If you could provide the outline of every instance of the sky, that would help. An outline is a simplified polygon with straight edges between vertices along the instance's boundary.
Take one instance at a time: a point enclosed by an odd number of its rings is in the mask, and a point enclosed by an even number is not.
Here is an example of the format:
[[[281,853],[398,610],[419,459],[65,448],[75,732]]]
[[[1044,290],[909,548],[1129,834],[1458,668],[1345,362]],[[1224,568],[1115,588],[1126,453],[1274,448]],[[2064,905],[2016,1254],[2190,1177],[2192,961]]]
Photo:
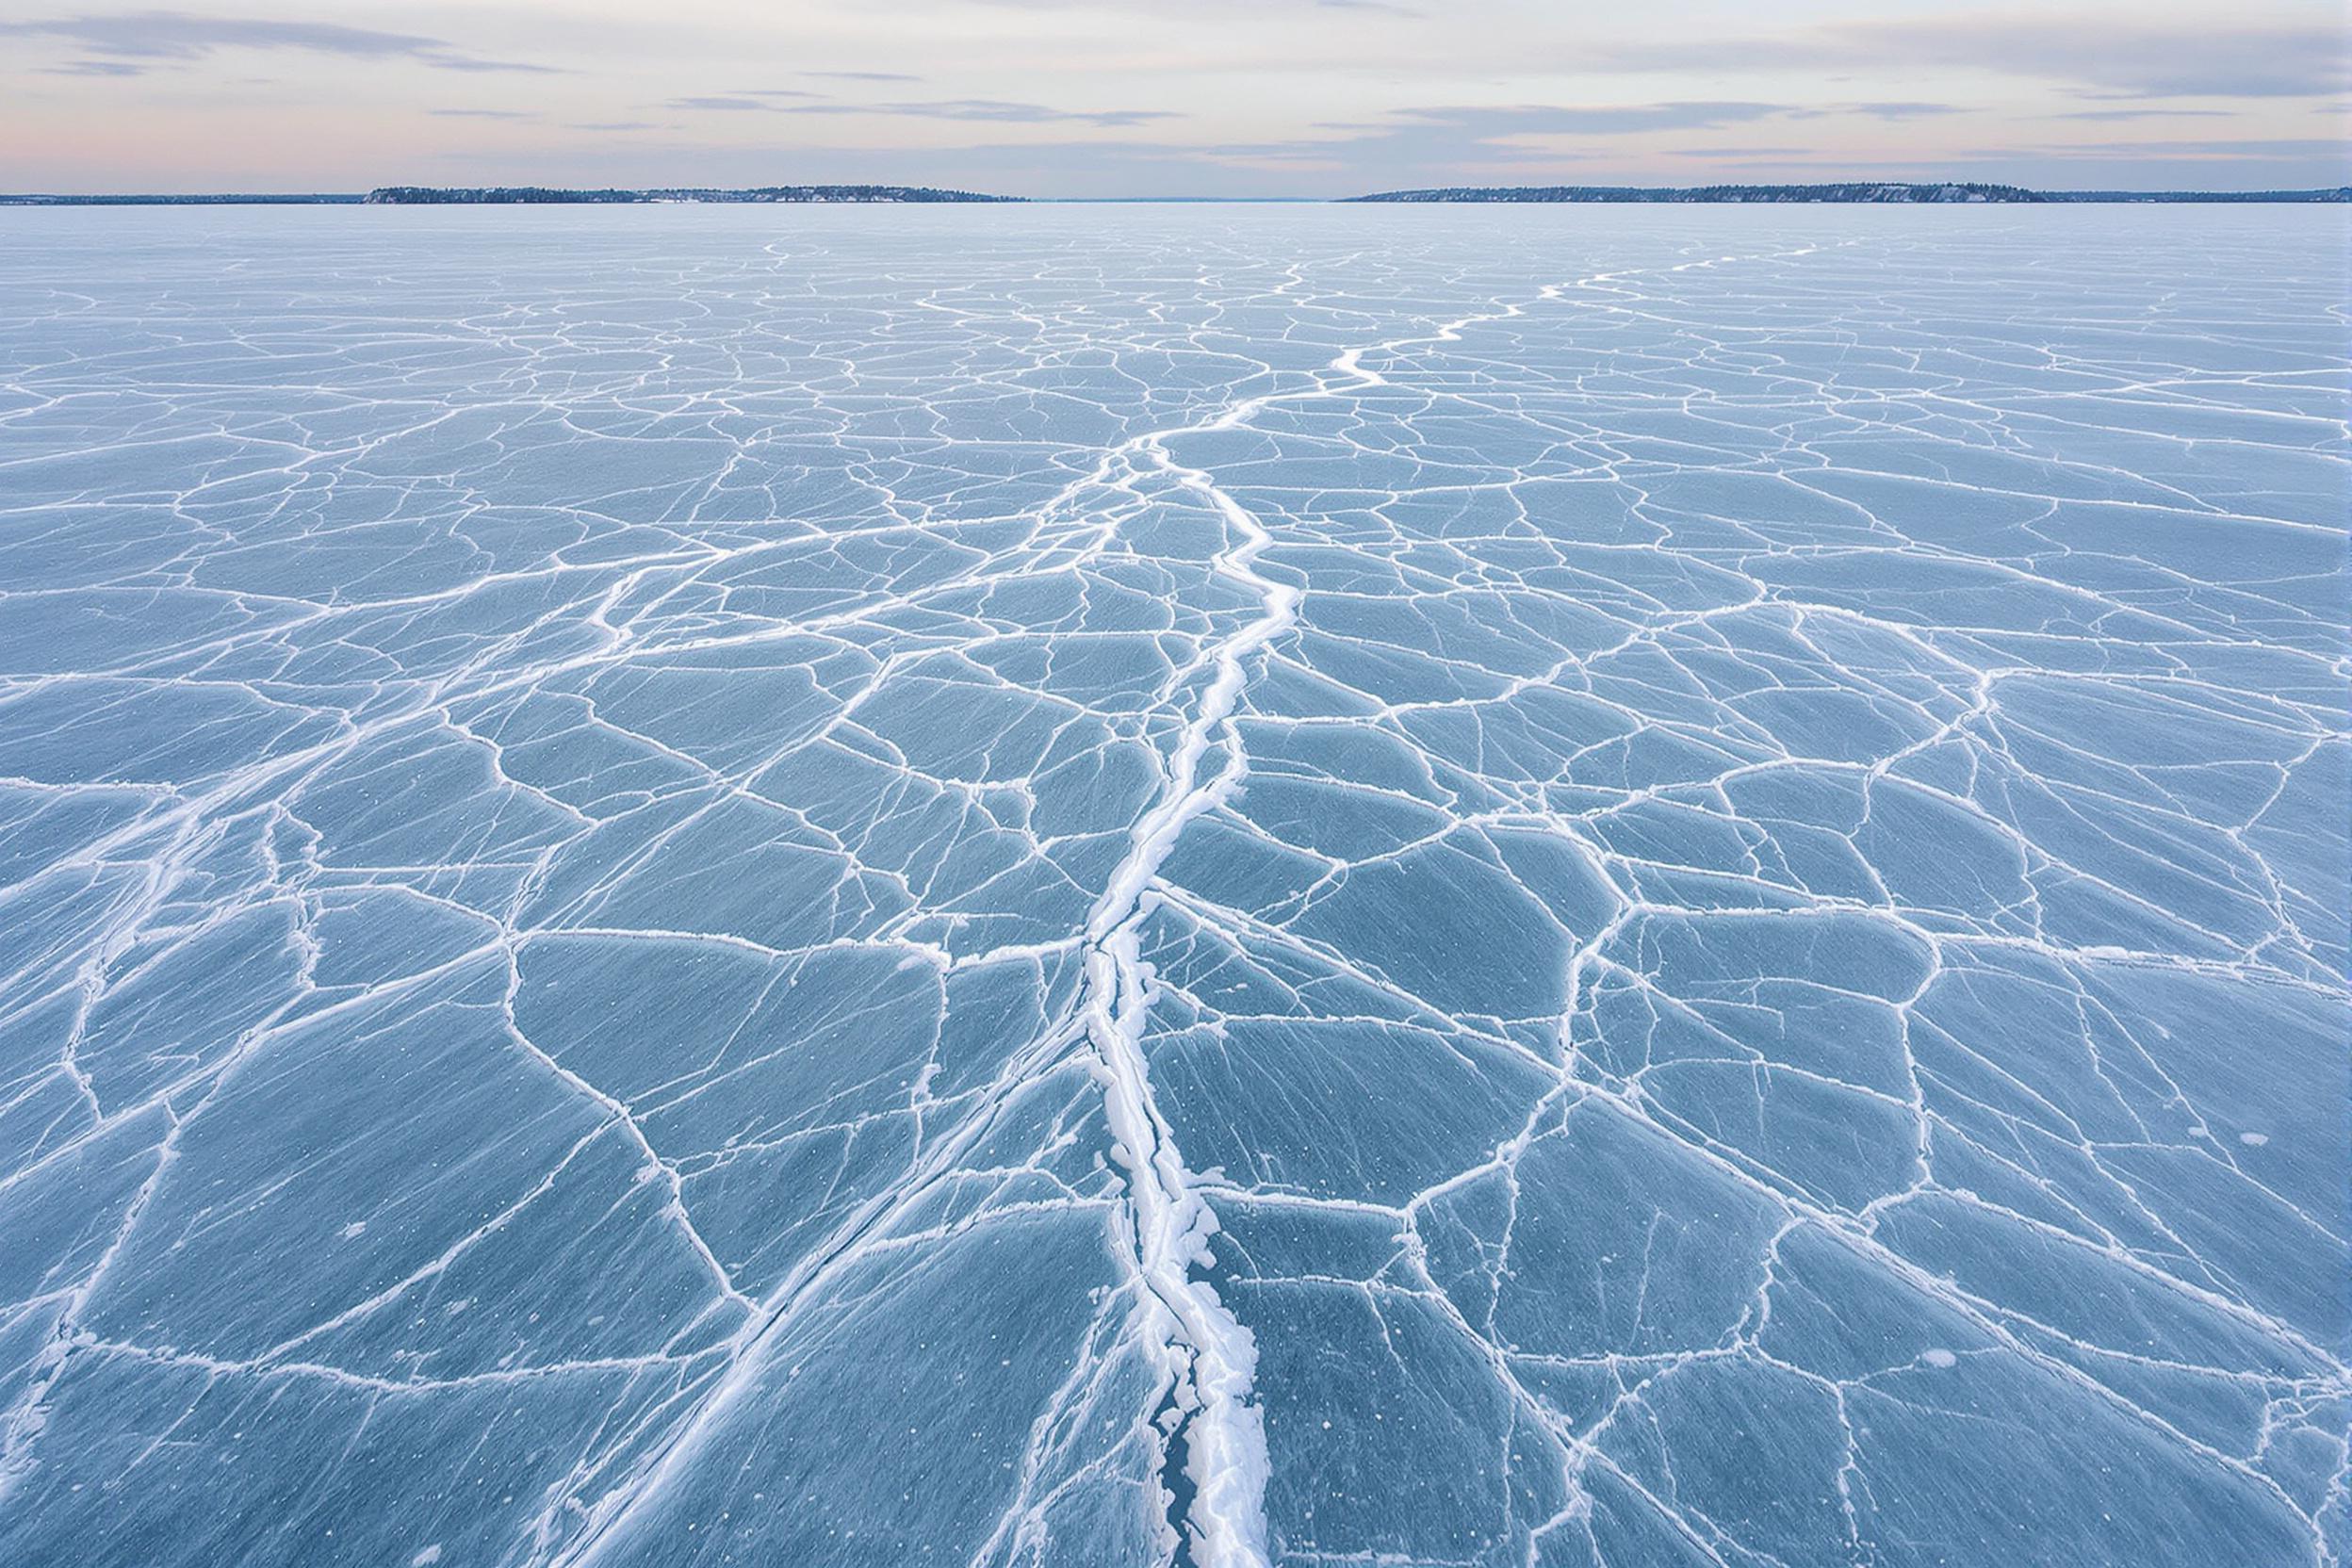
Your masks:
[[[2071,188],[2257,188],[2346,184],[2352,55],[2343,0],[2062,0],[1989,6],[1939,0],[489,0],[479,4],[254,3],[188,11],[77,0],[0,0],[0,191],[356,191],[385,184],[750,185],[866,181],[938,185],[1036,197],[1329,196],[1427,186],[1971,179]]]

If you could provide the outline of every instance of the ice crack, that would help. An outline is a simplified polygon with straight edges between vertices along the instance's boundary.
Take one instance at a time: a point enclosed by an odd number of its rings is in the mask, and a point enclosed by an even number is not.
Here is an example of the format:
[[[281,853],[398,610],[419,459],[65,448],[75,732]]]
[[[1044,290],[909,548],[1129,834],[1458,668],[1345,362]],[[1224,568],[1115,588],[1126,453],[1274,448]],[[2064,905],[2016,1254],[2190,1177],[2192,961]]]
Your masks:
[[[1261,612],[1214,653],[1215,676],[1201,695],[1168,762],[1166,788],[1158,803],[1141,821],[1087,923],[1083,1009],[1119,1161],[1127,1173],[1128,1205],[1139,1278],[1156,1316],[1161,1351],[1191,1413],[1182,1429],[1195,1496],[1187,1523],[1202,1568],[1254,1568],[1267,1561],[1263,1497],[1269,1469],[1262,1413],[1250,1396],[1257,1356],[1252,1336],[1193,1268],[1208,1261],[1208,1241],[1217,1225],[1157,1103],[1142,1042],[1152,998],[1152,972],[1140,954],[1140,926],[1155,902],[1151,884],[1186,824],[1223,802],[1242,780],[1248,764],[1231,719],[1247,679],[1247,662],[1292,624],[1298,591],[1260,576],[1252,564],[1270,538],[1263,524],[1202,473],[1178,466],[1153,440],[1145,449],[1184,484],[1210,500],[1240,541],[1217,557],[1217,571],[1257,592]],[[1227,741],[1225,760],[1208,778],[1200,777],[1204,757],[1221,730]]]

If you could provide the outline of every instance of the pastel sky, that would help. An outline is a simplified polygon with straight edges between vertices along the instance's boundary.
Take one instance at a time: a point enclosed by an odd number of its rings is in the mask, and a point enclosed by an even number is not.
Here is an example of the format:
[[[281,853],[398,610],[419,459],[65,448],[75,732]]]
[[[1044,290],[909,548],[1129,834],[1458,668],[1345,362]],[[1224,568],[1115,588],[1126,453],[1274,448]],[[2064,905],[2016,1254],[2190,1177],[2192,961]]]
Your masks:
[[[2053,187],[2250,188],[2345,183],[2351,51],[2341,0],[2048,0],[2044,3],[1818,0],[497,0],[482,5],[275,2],[182,12],[81,0],[0,0],[0,190],[351,190],[384,184],[740,185],[863,180],[949,185],[1036,196],[1327,195],[1435,184],[1693,183],[1868,177],[1985,179]]]

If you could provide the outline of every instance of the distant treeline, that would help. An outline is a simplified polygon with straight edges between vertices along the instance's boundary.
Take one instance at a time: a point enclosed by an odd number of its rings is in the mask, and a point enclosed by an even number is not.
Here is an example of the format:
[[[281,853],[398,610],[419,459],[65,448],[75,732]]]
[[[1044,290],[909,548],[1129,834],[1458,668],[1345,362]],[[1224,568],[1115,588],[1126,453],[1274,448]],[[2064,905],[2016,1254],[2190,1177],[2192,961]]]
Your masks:
[[[2352,202],[2352,187],[2258,191],[2045,191],[2000,184],[1844,182],[1808,185],[1717,185],[1685,188],[1612,186],[1467,187],[1389,191],[1344,199],[1355,203],[1436,204],[1654,203],[1736,204],[2283,204]],[[934,188],[873,185],[813,185],[738,188],[695,188],[578,189],[538,187],[458,188],[384,187],[367,193],[193,194],[0,194],[0,206],[422,204],[1000,204],[1026,199]]]
[[[1715,185],[1689,188],[1573,186],[1509,188],[1448,188],[1384,192],[1349,199],[1356,202],[1391,203],[1992,204],[2264,203],[2352,202],[2352,188],[2255,191],[2044,191],[1999,184],[1845,182],[1809,185]]]
[[[621,204],[676,203],[750,204],[862,204],[999,203],[1021,199],[931,188],[875,185],[819,185],[739,188],[572,189],[534,187],[506,188],[448,188],[385,187],[370,191],[364,200],[370,204]]]
[[[0,194],[0,205],[20,206],[226,205],[274,205],[358,204],[366,199],[356,193],[225,194],[112,194],[91,195],[29,193],[25,194]]]

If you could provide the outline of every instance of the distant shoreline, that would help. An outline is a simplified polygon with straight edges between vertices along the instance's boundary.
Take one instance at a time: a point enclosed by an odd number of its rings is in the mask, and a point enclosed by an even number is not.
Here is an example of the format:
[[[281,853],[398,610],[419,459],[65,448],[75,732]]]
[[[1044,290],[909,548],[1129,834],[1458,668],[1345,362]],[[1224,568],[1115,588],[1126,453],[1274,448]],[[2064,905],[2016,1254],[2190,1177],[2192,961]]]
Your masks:
[[[2298,204],[2352,203],[2352,187],[2259,190],[2044,190],[1982,183],[1843,182],[1809,185],[1467,187],[1396,190],[1337,198],[1150,196],[1034,199],[934,188],[878,185],[622,188],[384,187],[368,192],[145,194],[0,193],[0,206],[39,207],[291,205],[1024,204]]]
[[[389,187],[373,189],[363,200],[368,204],[908,204],[1019,203],[1021,198],[936,188],[858,184],[855,185],[808,185],[751,188],[567,188],[534,187],[465,188]]]
[[[559,205],[746,204],[994,204],[1021,203],[1025,199],[935,188],[876,185],[818,185],[749,188],[569,188],[538,187],[446,188],[400,186],[379,188],[364,193],[206,194],[0,194],[0,206],[276,205]]]
[[[24,193],[0,195],[0,206],[29,207],[282,205],[356,205],[366,203],[365,193],[332,193],[72,194]]]
[[[1811,185],[1720,185],[1684,188],[1589,186],[1499,188],[1450,188],[1391,191],[1345,199],[1356,203],[1427,204],[2300,204],[2352,202],[2352,186],[2294,190],[2215,191],[2038,190],[2020,187],[1977,183],[1841,182]]]

